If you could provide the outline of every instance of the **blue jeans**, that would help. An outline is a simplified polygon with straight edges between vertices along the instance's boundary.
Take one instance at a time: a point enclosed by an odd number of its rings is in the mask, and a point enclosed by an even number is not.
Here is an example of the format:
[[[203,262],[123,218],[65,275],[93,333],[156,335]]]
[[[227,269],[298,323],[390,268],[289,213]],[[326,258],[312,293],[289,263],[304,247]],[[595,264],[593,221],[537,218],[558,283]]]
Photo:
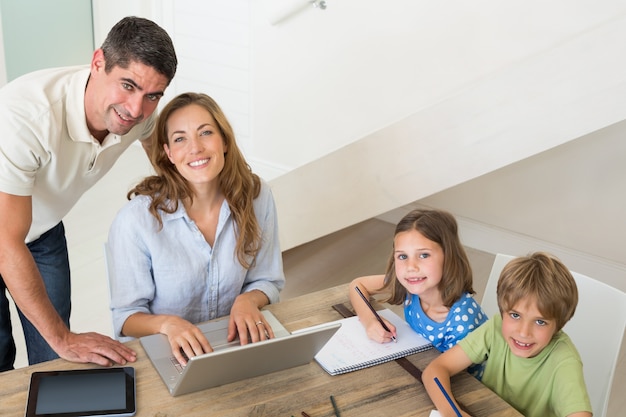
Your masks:
[[[68,327],[71,307],[70,268],[64,227],[62,221],[59,224],[45,233],[38,239],[27,245],[36,263],[42,277],[49,298],[58,313]],[[16,352],[16,348],[12,334],[11,319],[5,281],[0,276],[0,371],[13,370]],[[58,356],[29,321],[24,316],[18,307],[18,311],[24,334],[28,355],[29,364],[34,364],[58,358]]]

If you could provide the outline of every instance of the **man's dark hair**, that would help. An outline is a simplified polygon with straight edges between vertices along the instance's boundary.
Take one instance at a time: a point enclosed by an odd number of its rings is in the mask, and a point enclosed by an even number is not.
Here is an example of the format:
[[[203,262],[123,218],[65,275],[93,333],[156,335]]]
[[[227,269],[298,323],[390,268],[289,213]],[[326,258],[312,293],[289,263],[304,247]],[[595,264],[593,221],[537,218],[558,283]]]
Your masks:
[[[108,73],[116,66],[127,68],[134,61],[151,67],[168,78],[168,86],[175,74],[177,66],[177,59],[172,41],[166,31],[150,20],[133,16],[122,19],[111,29],[101,47],[106,61],[104,70]]]

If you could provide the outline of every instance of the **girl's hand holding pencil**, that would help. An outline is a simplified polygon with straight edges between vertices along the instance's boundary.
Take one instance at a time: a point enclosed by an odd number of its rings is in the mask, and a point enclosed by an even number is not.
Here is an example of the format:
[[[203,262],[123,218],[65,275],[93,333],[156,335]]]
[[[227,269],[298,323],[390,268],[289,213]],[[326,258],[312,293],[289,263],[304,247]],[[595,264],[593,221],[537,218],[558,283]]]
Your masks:
[[[357,292],[362,299],[370,309],[374,316],[386,332],[391,333],[391,340],[397,342],[395,334],[395,328],[391,329],[390,326],[393,327],[392,325],[388,325],[380,316],[373,307],[367,298],[361,291],[357,285],[355,288]],[[384,335],[382,341],[378,338],[376,334],[371,334],[370,330],[367,328],[368,335],[371,339],[380,341],[384,344]]]

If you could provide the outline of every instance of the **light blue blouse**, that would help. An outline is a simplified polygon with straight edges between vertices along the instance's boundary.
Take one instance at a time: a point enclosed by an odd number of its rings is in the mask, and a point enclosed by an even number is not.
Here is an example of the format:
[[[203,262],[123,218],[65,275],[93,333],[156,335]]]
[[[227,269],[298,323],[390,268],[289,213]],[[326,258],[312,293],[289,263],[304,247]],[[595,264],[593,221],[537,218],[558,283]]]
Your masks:
[[[176,212],[171,214],[161,212],[164,227],[160,231],[158,222],[148,210],[151,199],[146,196],[137,196],[125,205],[116,216],[111,226],[108,239],[110,263],[109,274],[114,335],[119,339],[128,340],[121,335],[122,326],[129,316],[138,312],[177,315],[191,322],[196,323],[228,315],[235,299],[239,294],[253,290],[259,290],[266,294],[272,304],[279,301],[279,294],[285,283],[279,239],[276,208],[270,188],[263,181],[260,194],[254,201],[254,208],[262,233],[262,244],[252,267],[247,270],[240,264],[235,253],[236,229],[228,204],[225,200],[220,211],[214,244],[211,248],[181,203]]]

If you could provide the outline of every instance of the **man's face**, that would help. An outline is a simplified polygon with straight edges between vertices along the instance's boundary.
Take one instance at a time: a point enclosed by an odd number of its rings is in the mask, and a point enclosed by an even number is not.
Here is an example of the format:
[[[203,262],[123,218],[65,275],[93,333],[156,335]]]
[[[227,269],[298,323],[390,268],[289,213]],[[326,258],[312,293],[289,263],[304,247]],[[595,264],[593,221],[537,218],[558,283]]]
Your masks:
[[[108,73],[106,73],[104,56],[101,50],[97,50],[92,61],[90,78],[85,93],[85,107],[88,127],[93,136],[101,140],[109,133],[120,135],[126,134],[136,125],[150,116],[155,110],[168,84],[167,77],[161,74],[151,67],[137,62],[131,62],[127,69],[116,66]]]

